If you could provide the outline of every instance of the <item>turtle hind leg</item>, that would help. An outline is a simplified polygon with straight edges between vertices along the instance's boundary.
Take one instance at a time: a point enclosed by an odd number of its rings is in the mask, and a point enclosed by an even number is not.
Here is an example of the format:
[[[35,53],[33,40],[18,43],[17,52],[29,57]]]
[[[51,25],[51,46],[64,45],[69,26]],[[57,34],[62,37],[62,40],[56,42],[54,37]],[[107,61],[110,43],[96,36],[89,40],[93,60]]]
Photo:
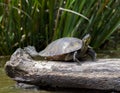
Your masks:
[[[96,61],[96,57],[97,55],[95,51],[91,48],[88,48],[87,53],[90,57],[91,57],[92,61]]]

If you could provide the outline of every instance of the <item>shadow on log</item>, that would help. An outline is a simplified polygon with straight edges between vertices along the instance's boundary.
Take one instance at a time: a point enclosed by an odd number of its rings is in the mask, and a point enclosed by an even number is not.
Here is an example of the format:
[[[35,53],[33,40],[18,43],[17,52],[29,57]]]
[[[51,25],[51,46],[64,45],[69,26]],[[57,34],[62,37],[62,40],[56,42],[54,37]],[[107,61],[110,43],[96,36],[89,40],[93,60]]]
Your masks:
[[[98,61],[94,62],[82,62],[81,65],[79,65],[74,62],[67,62],[49,61],[37,61],[33,60],[29,54],[23,49],[20,48],[16,50],[12,56],[11,55],[10,61],[7,62],[5,66],[5,70],[8,76],[12,78],[14,80],[19,83],[23,83],[37,86],[46,87],[68,88],[87,88],[92,89],[111,90],[115,90],[120,91],[120,59],[99,59]]]

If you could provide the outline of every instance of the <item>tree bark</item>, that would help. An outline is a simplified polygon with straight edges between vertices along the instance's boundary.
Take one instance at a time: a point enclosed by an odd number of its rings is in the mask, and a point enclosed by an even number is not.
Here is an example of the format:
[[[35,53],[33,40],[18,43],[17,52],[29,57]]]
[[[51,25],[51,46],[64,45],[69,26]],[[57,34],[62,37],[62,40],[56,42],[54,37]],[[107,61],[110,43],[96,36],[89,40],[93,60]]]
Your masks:
[[[11,57],[10,59],[11,60],[6,63],[5,68],[6,74],[14,80],[19,83],[31,84],[32,85],[46,87],[68,88],[84,88],[95,89],[108,90],[112,89],[115,90],[120,91],[120,59],[99,59],[95,62],[91,62],[87,61],[88,62],[83,62],[79,65],[75,62],[67,62],[51,61],[47,61],[43,60],[37,61],[33,60],[29,54],[23,49],[20,48],[15,51],[15,52]]]

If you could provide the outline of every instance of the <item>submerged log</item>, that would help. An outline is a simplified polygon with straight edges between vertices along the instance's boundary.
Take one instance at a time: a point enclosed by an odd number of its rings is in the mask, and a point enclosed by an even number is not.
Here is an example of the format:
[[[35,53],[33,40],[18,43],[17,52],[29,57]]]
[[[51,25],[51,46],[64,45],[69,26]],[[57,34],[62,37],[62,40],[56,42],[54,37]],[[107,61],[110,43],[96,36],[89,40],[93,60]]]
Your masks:
[[[23,49],[19,48],[19,50],[18,48],[12,56],[11,55],[10,61],[7,62],[5,66],[5,70],[8,76],[12,78],[14,80],[19,83],[23,83],[37,86],[48,87],[67,88],[87,88],[92,89],[111,90],[109,89],[120,91],[120,59],[100,59],[95,62],[91,62],[87,61],[88,62],[83,62],[79,65],[75,62],[67,62],[49,61],[37,61],[33,60],[29,54]]]

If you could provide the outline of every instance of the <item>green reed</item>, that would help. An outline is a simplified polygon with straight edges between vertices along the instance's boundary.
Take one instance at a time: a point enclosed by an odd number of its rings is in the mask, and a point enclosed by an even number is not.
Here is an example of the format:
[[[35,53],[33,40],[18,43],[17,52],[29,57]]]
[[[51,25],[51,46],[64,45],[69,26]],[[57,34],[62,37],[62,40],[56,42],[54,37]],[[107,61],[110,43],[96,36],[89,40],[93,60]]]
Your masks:
[[[38,51],[43,49],[44,48],[51,42],[56,39],[63,37],[75,37],[82,38],[85,34],[90,33],[92,37],[91,44],[91,46],[97,49],[108,39],[108,41],[110,37],[120,26],[120,1],[118,0],[0,0],[0,51],[0,55],[5,55],[13,53],[13,51],[19,47],[23,47],[29,45],[34,45],[37,49]]]

